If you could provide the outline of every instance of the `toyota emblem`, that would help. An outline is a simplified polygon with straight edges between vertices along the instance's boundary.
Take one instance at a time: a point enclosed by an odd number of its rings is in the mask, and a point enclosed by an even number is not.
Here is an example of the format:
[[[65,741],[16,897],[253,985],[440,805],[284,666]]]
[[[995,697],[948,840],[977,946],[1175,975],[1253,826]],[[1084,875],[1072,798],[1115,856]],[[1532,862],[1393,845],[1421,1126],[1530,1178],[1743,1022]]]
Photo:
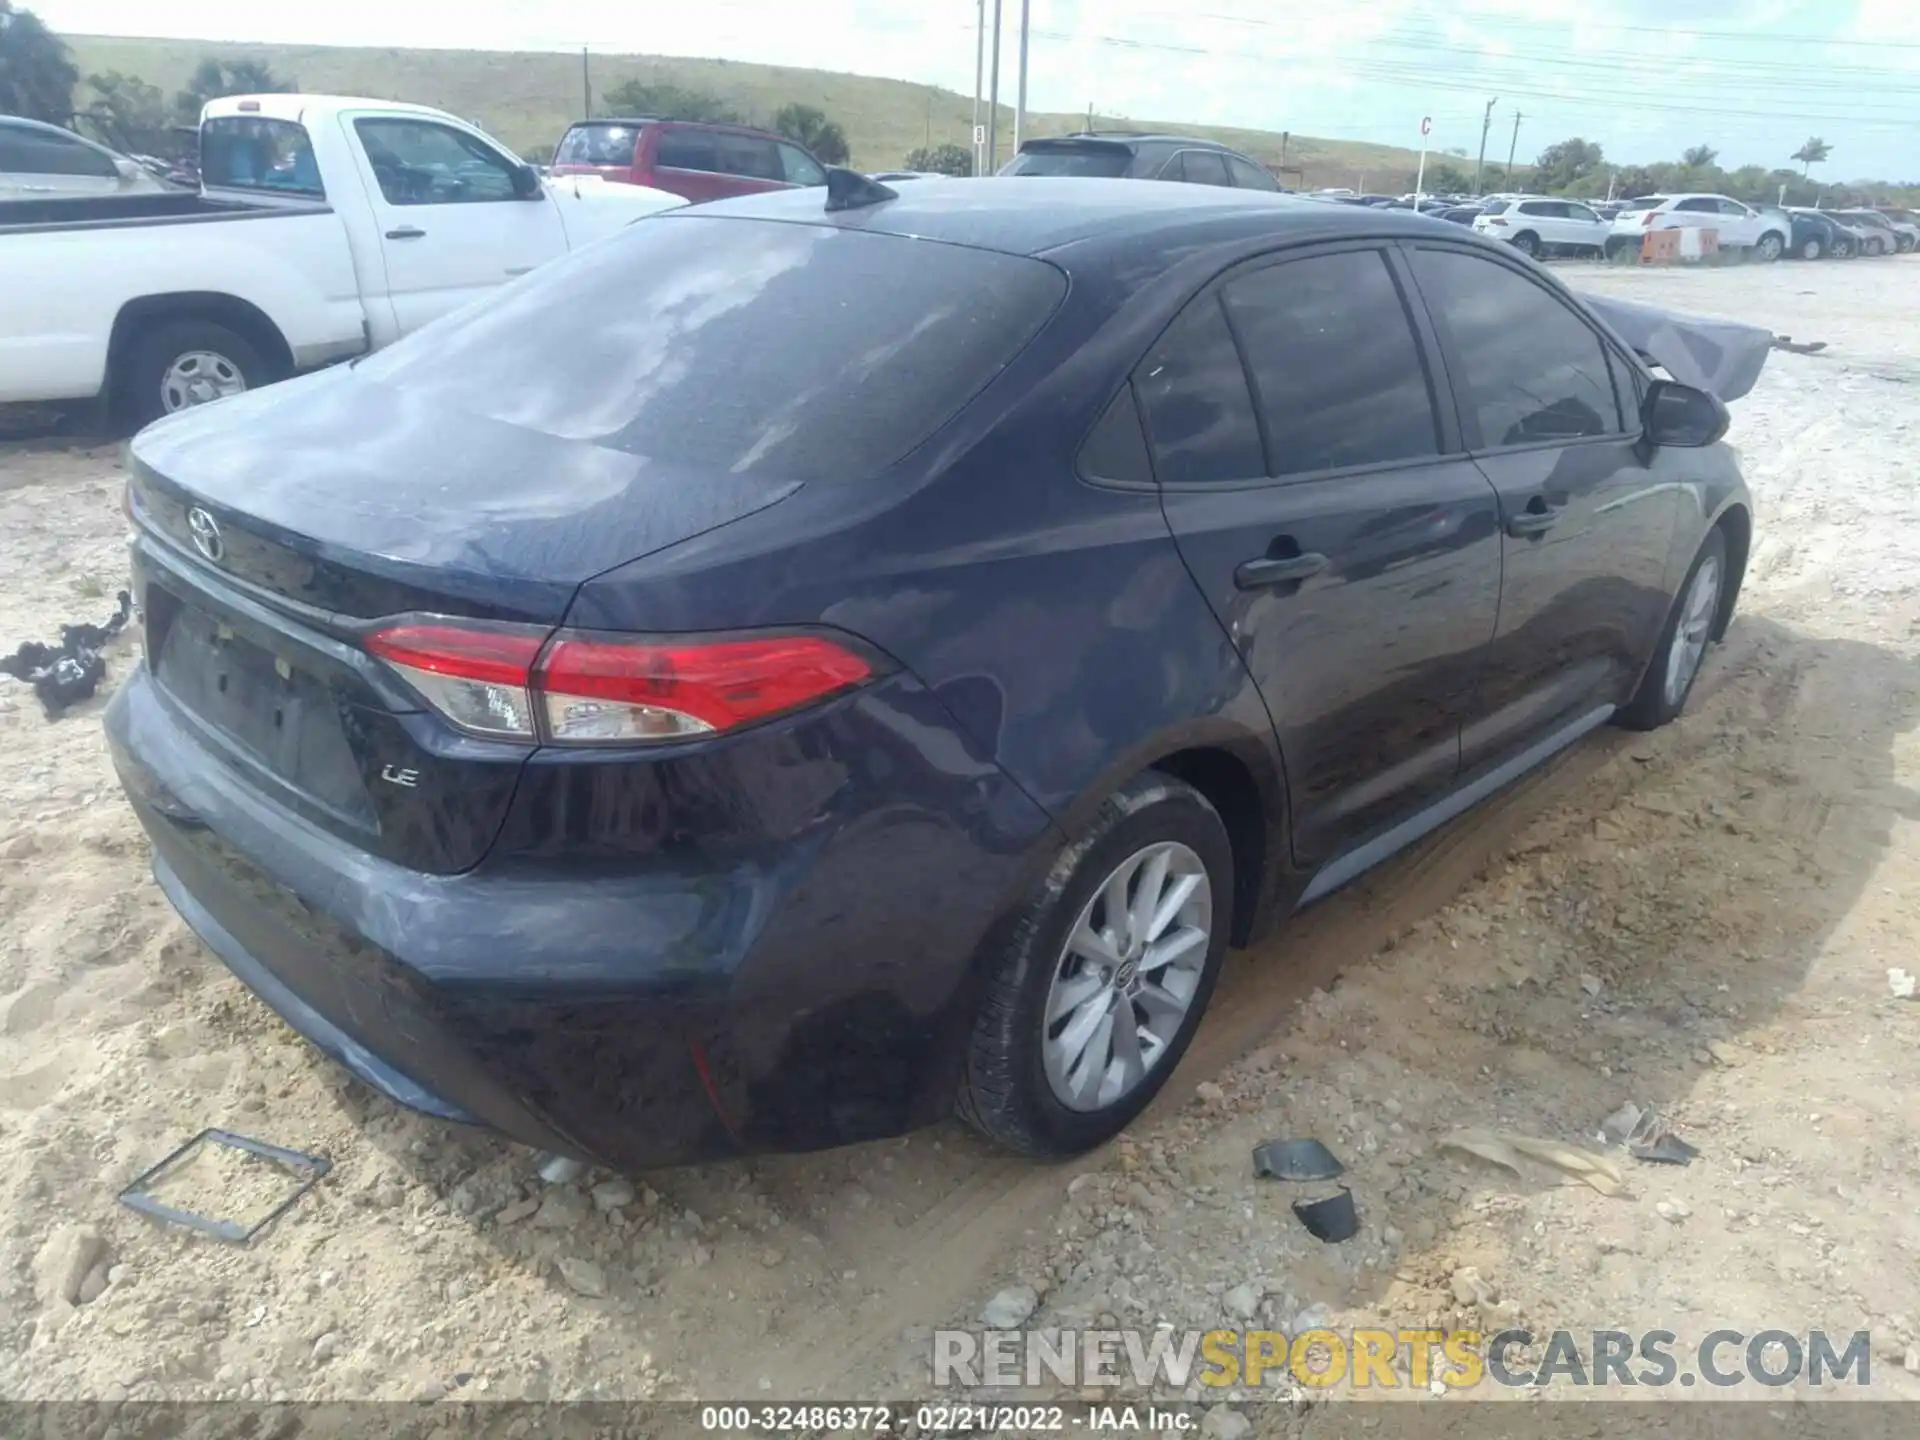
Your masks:
[[[208,560],[216,563],[222,560],[224,553],[224,543],[219,526],[212,515],[204,509],[196,506],[188,511],[187,520],[195,548]]]

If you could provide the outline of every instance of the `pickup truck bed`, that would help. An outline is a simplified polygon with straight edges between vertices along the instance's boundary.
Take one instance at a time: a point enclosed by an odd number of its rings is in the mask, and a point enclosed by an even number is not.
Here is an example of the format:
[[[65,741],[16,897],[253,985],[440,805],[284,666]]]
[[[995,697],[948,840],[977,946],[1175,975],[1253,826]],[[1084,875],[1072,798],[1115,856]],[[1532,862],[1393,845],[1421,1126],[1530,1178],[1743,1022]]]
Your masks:
[[[141,193],[107,196],[8,200],[0,209],[0,234],[8,233],[166,225],[250,218],[269,219],[292,214],[331,213],[323,201],[268,205],[208,197],[192,190],[169,193]]]

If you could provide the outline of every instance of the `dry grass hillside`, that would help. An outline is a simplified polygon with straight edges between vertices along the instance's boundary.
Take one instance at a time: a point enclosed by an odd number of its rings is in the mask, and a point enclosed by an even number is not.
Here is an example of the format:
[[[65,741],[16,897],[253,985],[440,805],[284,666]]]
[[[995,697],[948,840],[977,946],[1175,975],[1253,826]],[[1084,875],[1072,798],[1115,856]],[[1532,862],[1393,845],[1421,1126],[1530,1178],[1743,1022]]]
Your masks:
[[[474,121],[524,153],[551,147],[582,108],[581,62],[575,54],[273,45],[68,35],[82,75],[118,70],[174,93],[203,58],[259,60],[309,90],[405,100],[434,105]],[[817,106],[843,125],[856,164],[870,168],[897,166],[910,150],[926,144],[969,143],[972,96],[910,82],[808,69],[676,57],[594,54],[591,73],[596,95],[632,77],[714,92],[762,124],[789,101]],[[1286,144],[1284,162],[1305,172],[1290,182],[1400,191],[1412,185],[1416,154],[1396,147],[1295,135]],[[1276,166],[1282,162],[1282,136],[1271,132],[1187,125],[1166,117],[1119,117],[1101,114],[1095,124],[1115,128],[1161,128],[1216,138]],[[1029,117],[1032,134],[1057,134],[1085,127],[1085,114],[1037,114]],[[1013,111],[1003,106],[1000,134],[1010,136]]]

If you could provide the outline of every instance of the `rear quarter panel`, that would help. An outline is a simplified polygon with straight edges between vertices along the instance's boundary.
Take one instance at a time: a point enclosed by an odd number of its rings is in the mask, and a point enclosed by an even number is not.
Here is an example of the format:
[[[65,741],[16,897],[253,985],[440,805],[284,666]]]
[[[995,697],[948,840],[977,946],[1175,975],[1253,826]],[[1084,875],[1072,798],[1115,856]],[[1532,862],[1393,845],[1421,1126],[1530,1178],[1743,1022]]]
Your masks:
[[[147,296],[205,292],[233,296],[257,306],[279,328],[295,356],[353,345],[363,334],[363,311],[352,258],[338,215],[326,212],[262,212],[158,224],[125,224],[0,235],[0,268],[8,298],[0,328],[0,402],[87,398],[102,389],[115,319],[126,302]]]

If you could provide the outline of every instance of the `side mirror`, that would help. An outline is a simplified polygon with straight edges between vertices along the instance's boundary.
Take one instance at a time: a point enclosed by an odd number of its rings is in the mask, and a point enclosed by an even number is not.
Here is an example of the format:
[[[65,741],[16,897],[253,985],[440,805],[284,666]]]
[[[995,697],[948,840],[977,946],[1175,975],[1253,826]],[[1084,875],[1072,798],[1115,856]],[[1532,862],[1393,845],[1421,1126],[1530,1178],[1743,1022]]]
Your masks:
[[[516,165],[512,173],[512,183],[515,196],[523,200],[539,199],[543,191],[538,173],[532,165],[522,163]]]
[[[1701,447],[1713,444],[1724,436],[1730,424],[1730,416],[1725,403],[1709,392],[1671,380],[1655,380],[1647,396],[1642,414],[1645,437],[1656,446]]]

